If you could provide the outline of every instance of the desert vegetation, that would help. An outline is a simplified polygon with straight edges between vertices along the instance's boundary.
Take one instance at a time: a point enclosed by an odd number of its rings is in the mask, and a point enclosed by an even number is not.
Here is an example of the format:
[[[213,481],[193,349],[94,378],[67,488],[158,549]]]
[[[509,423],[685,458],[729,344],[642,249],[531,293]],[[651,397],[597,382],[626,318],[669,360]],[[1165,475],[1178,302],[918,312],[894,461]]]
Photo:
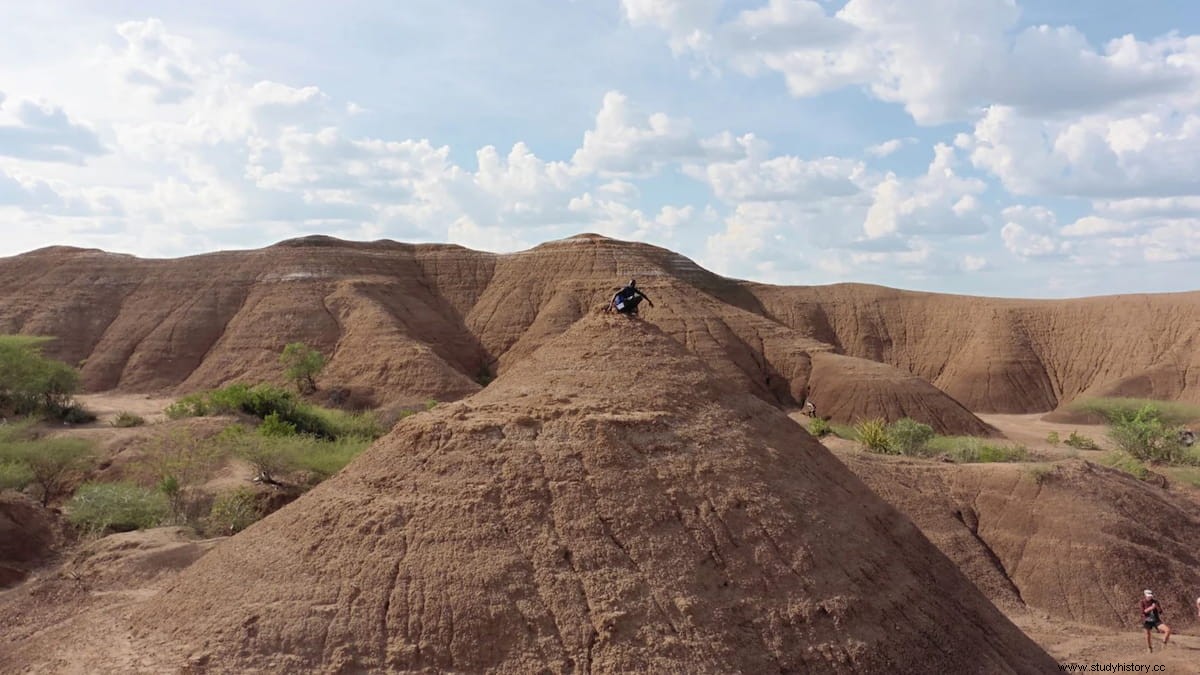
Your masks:
[[[46,357],[41,349],[52,338],[18,335],[0,335],[0,417],[44,417],[72,423],[82,423],[95,419],[73,400],[79,388],[79,372],[66,363]]]
[[[1104,420],[1108,428],[1108,435],[1116,450],[1139,463],[1170,466],[1200,466],[1200,448],[1190,447],[1183,442],[1181,434],[1188,424],[1200,420],[1200,407],[1178,402],[1123,398],[1101,398],[1080,400],[1071,407],[1075,410],[1096,415]]]
[[[1024,446],[1010,443],[1000,443],[990,439],[967,436],[950,436],[938,435],[931,426],[908,418],[903,418],[890,424],[879,418],[860,421],[854,428],[854,437],[868,452],[915,457],[939,457],[962,463],[1013,462],[1028,461],[1032,456]]]

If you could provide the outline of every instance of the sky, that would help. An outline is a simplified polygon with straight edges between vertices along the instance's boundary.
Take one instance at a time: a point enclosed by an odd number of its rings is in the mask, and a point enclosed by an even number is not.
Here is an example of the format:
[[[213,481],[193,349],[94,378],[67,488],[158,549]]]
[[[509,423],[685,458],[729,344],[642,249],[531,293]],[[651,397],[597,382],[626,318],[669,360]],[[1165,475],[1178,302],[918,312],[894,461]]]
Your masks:
[[[175,257],[218,250],[255,248],[311,233],[351,239],[454,243],[506,253],[586,231],[664,246],[726,276],[783,284],[812,285],[851,281],[936,292],[1044,298],[1200,289],[1200,3],[1135,3],[1119,0],[556,0],[259,1],[251,3],[117,2],[5,3],[0,40],[0,257],[53,245],[91,247],[149,257]]]

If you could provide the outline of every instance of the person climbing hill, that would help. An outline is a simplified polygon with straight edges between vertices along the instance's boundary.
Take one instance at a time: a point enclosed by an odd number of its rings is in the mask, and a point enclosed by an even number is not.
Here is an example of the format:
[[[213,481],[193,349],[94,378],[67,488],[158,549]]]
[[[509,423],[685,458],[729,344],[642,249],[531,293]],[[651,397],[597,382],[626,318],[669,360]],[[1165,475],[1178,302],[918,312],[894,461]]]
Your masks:
[[[636,279],[631,279],[628,285],[617,292],[613,297],[610,303],[610,309],[618,313],[630,315],[638,315],[638,305],[644,300],[652,307],[654,306],[652,301],[640,290],[636,286]]]
[[[1162,607],[1154,597],[1153,592],[1147,589],[1140,603],[1143,625],[1146,634],[1147,646],[1149,651],[1153,652],[1151,634],[1156,629],[1164,634],[1163,643],[1164,647],[1168,644],[1171,633],[1170,627],[1162,621],[1163,615]]]

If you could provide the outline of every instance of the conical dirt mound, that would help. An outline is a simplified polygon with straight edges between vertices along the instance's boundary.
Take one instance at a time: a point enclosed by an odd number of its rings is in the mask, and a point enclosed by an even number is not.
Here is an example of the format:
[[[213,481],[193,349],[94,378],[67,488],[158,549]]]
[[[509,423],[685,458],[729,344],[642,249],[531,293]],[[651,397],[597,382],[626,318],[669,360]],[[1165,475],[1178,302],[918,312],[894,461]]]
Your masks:
[[[1050,672],[1055,664],[1009,622],[903,516],[882,501],[782,413],[709,372],[698,359],[652,324],[592,314],[541,348],[478,395],[408,419],[335,478],[206,555],[133,618],[181,655],[216,671],[313,669],[328,672],[825,672]]]

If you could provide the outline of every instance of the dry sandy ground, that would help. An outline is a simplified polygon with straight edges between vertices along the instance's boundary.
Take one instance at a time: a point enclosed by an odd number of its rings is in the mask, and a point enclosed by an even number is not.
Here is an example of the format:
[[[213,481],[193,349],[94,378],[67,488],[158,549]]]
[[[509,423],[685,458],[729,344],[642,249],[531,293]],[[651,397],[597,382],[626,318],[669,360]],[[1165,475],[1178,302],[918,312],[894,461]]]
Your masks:
[[[109,426],[120,413],[125,412],[140,415],[149,423],[161,422],[166,419],[164,410],[176,400],[173,398],[161,397],[139,394],[101,393],[80,395],[76,397],[84,408],[97,415],[98,419],[95,425]]]

